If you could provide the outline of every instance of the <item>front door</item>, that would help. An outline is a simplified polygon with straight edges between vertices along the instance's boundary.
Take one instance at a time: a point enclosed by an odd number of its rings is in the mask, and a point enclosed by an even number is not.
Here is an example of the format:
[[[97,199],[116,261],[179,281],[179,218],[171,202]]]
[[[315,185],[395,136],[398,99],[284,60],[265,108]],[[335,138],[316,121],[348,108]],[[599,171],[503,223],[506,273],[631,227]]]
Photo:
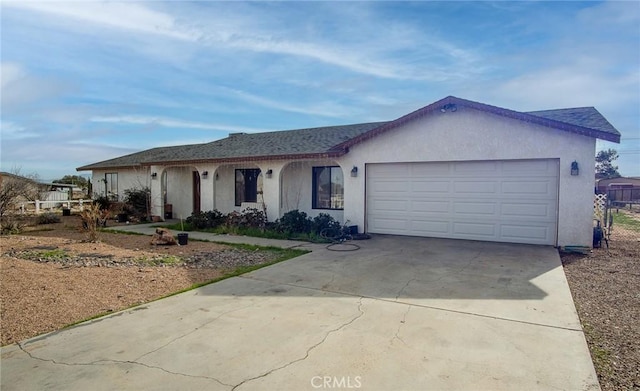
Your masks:
[[[193,185],[193,213],[199,213],[201,210],[201,186],[199,173],[197,171],[192,172],[193,181],[192,179]]]

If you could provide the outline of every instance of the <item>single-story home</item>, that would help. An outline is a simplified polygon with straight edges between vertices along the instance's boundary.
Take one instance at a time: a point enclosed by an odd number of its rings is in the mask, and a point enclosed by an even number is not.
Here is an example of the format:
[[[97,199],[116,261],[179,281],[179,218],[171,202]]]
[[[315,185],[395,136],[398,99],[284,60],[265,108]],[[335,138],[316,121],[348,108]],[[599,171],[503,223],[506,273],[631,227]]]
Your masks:
[[[596,139],[620,142],[620,133],[593,107],[520,112],[450,96],[391,121],[250,134],[236,133],[209,143],[155,148],[80,167],[78,171],[93,171],[95,193],[121,199],[124,189],[149,186],[151,190],[153,215],[185,219],[194,211],[218,210],[225,213],[253,207],[266,210],[268,219],[273,221],[288,211],[298,209],[312,216],[326,212],[340,221],[358,226],[361,232],[561,246],[592,244],[592,234]]]

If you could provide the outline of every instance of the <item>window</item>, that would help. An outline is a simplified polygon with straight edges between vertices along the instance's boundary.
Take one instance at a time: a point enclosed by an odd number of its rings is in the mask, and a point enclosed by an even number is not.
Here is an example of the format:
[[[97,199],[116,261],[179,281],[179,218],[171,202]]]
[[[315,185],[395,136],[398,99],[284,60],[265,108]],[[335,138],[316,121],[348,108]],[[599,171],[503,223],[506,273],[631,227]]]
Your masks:
[[[342,210],[344,207],[344,197],[343,176],[342,169],[338,166],[329,166],[325,167],[313,167],[313,209],[335,209]]]
[[[109,199],[117,201],[118,199],[118,173],[106,173],[104,178],[105,186],[105,194]]]
[[[240,206],[244,202],[257,202],[258,186],[258,177],[260,174],[260,169],[235,169],[235,206]]]

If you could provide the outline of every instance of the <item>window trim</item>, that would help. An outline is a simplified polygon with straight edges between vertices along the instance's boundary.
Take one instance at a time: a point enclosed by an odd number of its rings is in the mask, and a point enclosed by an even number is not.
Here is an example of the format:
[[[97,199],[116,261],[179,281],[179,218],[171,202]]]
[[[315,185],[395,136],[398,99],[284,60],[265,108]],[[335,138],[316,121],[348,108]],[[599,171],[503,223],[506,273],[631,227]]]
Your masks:
[[[318,206],[318,199],[317,184],[319,172],[320,170],[329,169],[329,181],[330,185],[329,192],[329,199],[333,198],[334,194],[332,192],[332,173],[333,169],[343,169],[338,165],[334,165],[330,166],[316,166],[312,167],[312,209],[317,210],[338,210],[336,211],[344,210],[344,174],[342,171],[342,178],[343,180],[341,184],[342,188],[343,208],[323,207]]]
[[[261,174],[261,170],[258,168],[246,168],[241,169],[234,169],[234,206],[239,207],[244,203],[257,203],[259,190],[258,189],[258,178]],[[242,172],[243,179],[246,178],[246,173],[251,172],[255,172],[255,192],[250,192],[255,194],[255,200],[248,200],[247,193],[247,182],[245,179],[243,182],[243,200],[238,203],[238,182],[237,178],[238,176],[238,172]]]
[[[105,172],[104,177],[104,193],[105,197],[115,201],[119,201],[119,197],[118,186],[119,188],[118,179],[118,172]],[[112,192],[112,184],[115,177],[115,192]]]

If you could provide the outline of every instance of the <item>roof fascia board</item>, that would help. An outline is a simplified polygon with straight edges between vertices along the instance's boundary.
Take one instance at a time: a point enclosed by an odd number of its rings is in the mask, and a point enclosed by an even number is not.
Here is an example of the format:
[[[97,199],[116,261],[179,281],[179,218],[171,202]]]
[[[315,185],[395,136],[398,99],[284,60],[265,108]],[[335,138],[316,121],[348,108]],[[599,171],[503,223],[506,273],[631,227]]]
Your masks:
[[[344,155],[347,151],[331,151],[324,153],[317,153],[286,155],[273,155],[253,156],[235,157],[211,159],[178,160],[174,161],[168,161],[146,162],[142,163],[143,166],[160,165],[170,165],[193,164],[229,163],[246,162],[261,161],[284,160],[298,160],[319,159],[336,158]]]
[[[382,133],[405,124],[409,122],[425,116],[435,111],[439,111],[444,105],[453,104],[474,109],[517,120],[524,121],[573,133],[619,143],[621,137],[616,135],[594,129],[583,127],[524,113],[463,99],[451,96],[442,99],[381,126],[344,142],[333,147],[332,150],[346,150],[355,145],[370,139]]]

